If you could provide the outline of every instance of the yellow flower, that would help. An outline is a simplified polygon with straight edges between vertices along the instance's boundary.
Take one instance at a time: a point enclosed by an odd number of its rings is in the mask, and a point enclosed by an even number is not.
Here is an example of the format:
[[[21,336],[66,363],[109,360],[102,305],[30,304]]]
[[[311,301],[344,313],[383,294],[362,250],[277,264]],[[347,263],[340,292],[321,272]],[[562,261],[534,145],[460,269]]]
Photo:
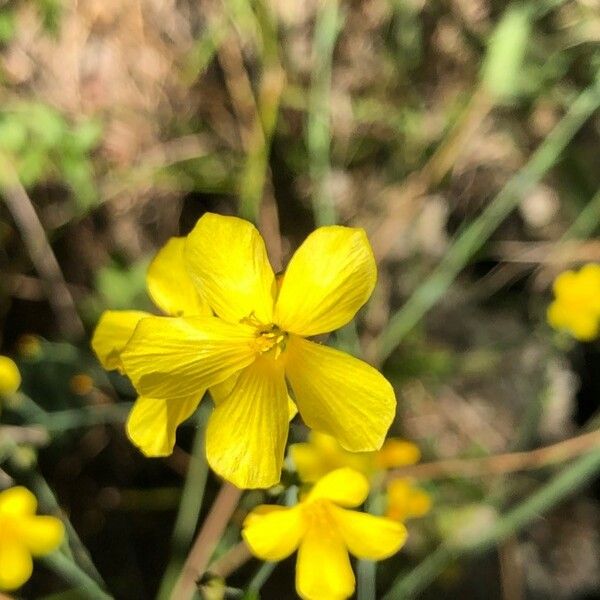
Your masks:
[[[101,321],[94,337],[94,347],[106,366],[119,368],[129,376],[144,402],[146,411],[128,431],[150,455],[150,443],[140,444],[140,438],[155,439],[164,428],[165,420],[178,423],[191,413],[208,387],[216,404],[205,433],[208,463],[217,473],[241,488],[269,487],[279,481],[289,424],[288,383],[299,411],[308,426],[331,434],[349,451],[370,451],[380,448],[395,412],[394,389],[376,369],[346,354],[305,339],[332,331],[348,323],[370,296],[376,281],[376,264],[364,230],[337,226],[320,228],[311,234],[294,254],[279,286],[267,258],[264,242],[253,225],[239,218],[205,214],[182,244],[181,254],[163,262],[162,276],[178,272],[177,284],[206,302],[215,315],[182,310],[179,317],[140,317],[138,313],[112,321]],[[181,308],[177,287],[154,284],[176,308]],[[176,412],[175,418],[155,411],[157,400],[164,413]]]
[[[567,331],[575,338],[582,341],[589,341],[598,337],[600,321],[600,264],[586,264],[578,272],[566,271],[562,273],[555,279],[553,287],[555,299],[550,305],[547,312],[547,318],[549,323],[553,328]]]
[[[420,451],[416,445],[404,440],[392,438],[387,439],[379,451],[359,453],[347,452],[332,436],[313,430],[309,435],[308,442],[290,445],[290,453],[299,476],[302,481],[309,483],[315,482],[327,473],[335,469],[343,467],[349,467],[359,471],[368,476],[381,471],[417,463],[420,458]]]
[[[60,520],[51,516],[36,516],[37,502],[35,496],[29,491],[22,487],[14,487],[0,492],[0,590],[13,590],[22,586],[31,576],[33,568],[32,557],[44,556],[54,551],[62,542],[64,535],[64,526]]]
[[[8,357],[4,356],[0,356],[0,396],[7,396],[15,393],[19,388],[21,384],[21,376],[18,368],[14,361]]]
[[[183,255],[185,244],[185,237],[173,237],[159,251],[149,267],[146,280],[148,292],[157,307],[167,314],[174,316],[212,316],[210,308],[197,292],[185,269]],[[130,439],[146,456],[162,456],[171,454],[175,441],[176,428],[196,410],[202,394],[185,397],[178,397],[169,402],[166,398],[141,395],[136,401],[127,421],[126,430]],[[152,317],[148,312],[130,310],[126,311],[107,311],[102,315],[92,339],[92,347],[106,369],[123,371],[121,353],[141,319]]]
[[[413,485],[410,479],[402,478],[392,480],[388,485],[387,490],[387,506],[386,515],[388,518],[400,521],[404,521],[408,519],[421,517],[428,513],[431,508],[431,498],[426,491]]]
[[[242,534],[252,553],[263,560],[274,561],[282,560],[298,549],[296,572],[296,588],[299,595],[305,600],[342,600],[352,595],[355,587],[355,580],[350,563],[348,552],[360,558],[371,560],[381,560],[395,554],[405,543],[407,532],[402,524],[389,519],[346,509],[360,506],[365,500],[369,491],[369,485],[365,475],[348,468],[343,468],[331,472],[317,482],[310,492],[300,503],[293,507],[266,505],[259,506],[250,513],[244,522]]]

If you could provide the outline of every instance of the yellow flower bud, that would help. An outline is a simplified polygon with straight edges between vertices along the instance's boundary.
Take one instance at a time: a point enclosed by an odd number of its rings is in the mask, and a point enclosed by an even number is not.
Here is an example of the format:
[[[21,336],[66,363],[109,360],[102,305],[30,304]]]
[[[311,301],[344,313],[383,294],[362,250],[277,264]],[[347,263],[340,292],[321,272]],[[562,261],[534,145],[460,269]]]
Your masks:
[[[0,356],[0,396],[8,396],[14,394],[19,388],[21,384],[21,375],[17,366],[13,360],[5,356]]]

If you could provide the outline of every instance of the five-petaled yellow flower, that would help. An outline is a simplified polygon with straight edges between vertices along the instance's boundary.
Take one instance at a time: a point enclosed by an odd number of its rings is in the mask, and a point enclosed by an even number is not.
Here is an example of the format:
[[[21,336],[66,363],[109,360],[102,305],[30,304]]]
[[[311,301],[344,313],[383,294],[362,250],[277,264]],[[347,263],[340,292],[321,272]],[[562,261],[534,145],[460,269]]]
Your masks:
[[[35,496],[25,488],[18,486],[0,492],[0,590],[14,590],[20,587],[31,577],[33,569],[32,557],[42,556],[53,552],[62,542],[64,535],[64,528],[62,522],[57,518],[50,516],[36,516],[37,502]]]
[[[577,272],[569,270],[562,273],[555,279],[553,287],[555,299],[548,308],[547,317],[549,324],[556,329],[568,331],[572,336],[581,341],[589,341],[598,337],[600,324],[600,264],[587,264]]]
[[[149,270],[149,294],[171,317],[148,316],[138,312],[106,313],[99,323],[92,344],[106,368],[118,368],[128,375],[140,395],[127,426],[130,437],[149,455],[167,454],[172,448],[176,425],[192,413],[207,388],[216,403],[205,433],[208,462],[217,473],[241,488],[269,487],[279,481],[290,417],[288,383],[298,410],[309,427],[332,434],[348,451],[370,451],[380,448],[394,415],[396,402],[393,388],[375,368],[342,352],[305,339],[333,331],[349,322],[370,296],[376,281],[376,263],[364,230],[339,226],[322,227],[311,233],[294,255],[280,281],[269,264],[264,243],[254,225],[241,219],[205,213],[188,237],[175,239],[157,257]]]
[[[348,552],[360,558],[371,560],[380,560],[395,554],[405,543],[407,533],[403,524],[389,519],[346,509],[360,506],[365,500],[369,491],[368,481],[363,474],[348,468],[343,468],[331,472],[317,482],[305,498],[293,508],[273,505],[262,505],[253,510],[245,520],[242,535],[253,554],[263,560],[274,561],[282,560],[298,549],[296,572],[296,588],[299,595],[306,600],[344,600],[354,593],[355,581],[349,558]]]

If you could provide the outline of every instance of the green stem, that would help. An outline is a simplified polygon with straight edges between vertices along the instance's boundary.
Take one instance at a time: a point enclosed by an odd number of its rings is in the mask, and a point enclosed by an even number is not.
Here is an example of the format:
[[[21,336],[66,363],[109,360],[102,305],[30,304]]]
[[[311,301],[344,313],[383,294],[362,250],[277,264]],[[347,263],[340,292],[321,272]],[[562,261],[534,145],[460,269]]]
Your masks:
[[[382,333],[378,342],[380,362],[384,361],[427,312],[431,309],[446,292],[464,267],[473,257],[500,224],[518,204],[525,193],[538,182],[557,161],[567,145],[582,125],[600,105],[600,76],[595,82],[578,96],[562,119],[538,148],[529,161],[520,171],[511,178],[479,217],[474,220],[459,236],[451,246],[438,266],[425,282],[416,290],[402,308],[392,317],[386,330]]]
[[[30,487],[42,504],[50,512],[62,520],[65,526],[68,542],[65,549],[67,556],[74,559],[78,565],[86,574],[100,584],[104,584],[102,577],[96,568],[87,549],[70,521],[62,510],[55,495],[43,476],[39,474],[35,473],[29,479]]]
[[[102,577],[97,570],[87,550],[70,521],[62,510],[56,497],[44,477],[36,471],[32,473],[14,459],[14,453],[17,448],[16,444],[12,444],[10,449],[13,457],[8,459],[11,470],[19,474],[19,479],[23,479],[38,499],[44,511],[51,513],[64,523],[67,535],[68,543],[63,543],[62,550],[66,558],[70,560],[74,558],[78,561],[80,569],[99,583],[103,583]]]
[[[313,46],[313,74],[309,96],[306,134],[309,159],[309,169],[313,187],[313,210],[317,226],[330,225],[336,223],[336,215],[328,188],[330,170],[331,110],[331,85],[333,53],[342,21],[339,8],[338,0],[327,0],[321,3],[316,18]]]
[[[51,412],[47,412],[43,425],[51,432],[56,432],[102,424],[119,423],[124,422],[134,403],[122,402],[117,404],[102,406],[92,406]]]
[[[156,600],[164,600],[168,599],[183,565],[194,535],[203,501],[208,472],[208,467],[204,454],[204,431],[210,408],[206,400],[201,405],[197,420],[197,430],[194,440],[188,470],[172,535],[172,552],[170,561],[163,576]]]
[[[56,552],[40,559],[47,567],[56,573],[67,582],[76,587],[83,598],[87,598],[91,600],[111,600],[112,596],[108,594],[99,587],[98,584],[65,555],[59,552]]]
[[[255,573],[250,582],[247,588],[247,596],[252,597],[258,593],[262,587],[270,577],[278,563],[276,562],[264,562]]]
[[[598,190],[592,198],[586,205],[569,228],[562,236],[561,241],[566,241],[574,239],[586,239],[594,232],[600,220],[600,190]]]
[[[254,222],[259,223],[261,205],[269,173],[269,158],[278,118],[282,91],[285,77],[279,57],[277,24],[266,2],[257,2],[255,15],[257,27],[261,36],[263,70],[261,77],[258,96],[255,101],[256,109],[246,160],[240,178],[239,190],[240,200],[239,212],[241,216]]]

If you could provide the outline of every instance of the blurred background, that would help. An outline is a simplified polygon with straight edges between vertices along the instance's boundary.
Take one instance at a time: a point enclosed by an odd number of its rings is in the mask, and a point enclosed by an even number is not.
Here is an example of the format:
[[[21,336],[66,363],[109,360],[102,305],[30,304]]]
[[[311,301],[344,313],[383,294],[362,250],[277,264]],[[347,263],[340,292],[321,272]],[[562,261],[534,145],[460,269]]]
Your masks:
[[[366,228],[379,263],[379,283],[371,302],[333,342],[379,366],[395,386],[400,405],[392,433],[418,443],[425,462],[476,458],[549,446],[592,429],[599,407],[600,346],[595,342],[581,343],[551,329],[545,319],[553,279],[560,271],[600,260],[600,117],[600,2],[596,0],[535,0],[511,3],[492,0],[131,0],[10,0],[0,2],[0,350],[17,361],[23,376],[22,392],[1,408],[3,425],[24,425],[16,441],[5,431],[0,446],[15,442],[12,453],[0,452],[2,476],[33,488],[46,511],[61,505],[115,597],[133,600],[155,598],[169,561],[183,557],[195,524],[172,538],[194,437],[194,421],[181,427],[173,457],[147,460],[128,442],[122,426],[134,393],[122,377],[104,373],[89,347],[90,335],[103,309],[151,308],[145,290],[145,270],[154,253],[170,236],[186,234],[205,211],[239,215],[257,222],[278,271],[313,227],[334,222]],[[410,540],[404,551],[378,567],[378,598],[404,573],[409,583],[395,598],[575,599],[600,598],[600,486],[591,482],[600,465],[590,468],[540,508],[525,503],[572,462],[542,460],[539,468],[507,469],[481,462],[478,473],[449,473],[443,465],[420,476],[434,502],[430,514],[409,524]],[[524,504],[539,516],[513,528],[502,540],[465,553],[452,540],[473,540],[502,514]],[[294,599],[294,561],[281,563],[260,589],[261,599]],[[41,565],[19,598],[70,598],[60,580]],[[198,494],[203,517],[219,487],[217,479],[200,468]],[[260,566],[253,560],[227,581],[242,589]],[[233,543],[246,506],[260,502],[260,493],[248,494],[224,543]],[[294,422],[291,440],[305,439],[305,427]]]

